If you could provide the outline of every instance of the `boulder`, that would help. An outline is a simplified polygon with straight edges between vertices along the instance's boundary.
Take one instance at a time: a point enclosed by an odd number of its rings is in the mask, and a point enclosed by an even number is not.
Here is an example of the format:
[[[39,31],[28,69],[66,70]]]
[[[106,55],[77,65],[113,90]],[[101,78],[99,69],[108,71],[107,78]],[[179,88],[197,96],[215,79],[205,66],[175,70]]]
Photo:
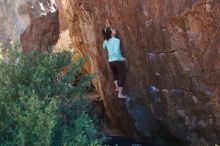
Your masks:
[[[154,135],[158,131],[166,133],[175,139],[184,142],[188,142],[193,144],[200,143],[212,145],[220,143],[219,139],[220,133],[220,45],[220,1],[208,0],[209,1],[197,0],[189,0],[185,1],[181,0],[164,1],[156,0],[140,0],[136,1],[128,0],[113,0],[109,1],[91,0],[63,0],[63,7],[66,16],[71,38],[75,47],[89,60],[85,67],[88,73],[97,73],[97,76],[93,83],[103,100],[107,112],[111,122],[127,136],[133,139],[143,140]],[[111,74],[107,60],[107,53],[102,47],[103,39],[101,31],[107,17],[110,21],[111,25],[119,31],[121,41],[123,44],[121,49],[128,61],[126,70],[127,76],[125,91],[129,96],[129,100],[118,99],[115,92]],[[155,86],[158,90],[158,99],[155,105],[150,97],[149,90],[150,86]]]
[[[32,50],[36,50],[43,51],[48,49],[48,47],[56,44],[59,38],[60,31],[59,30],[59,13],[58,9],[54,0],[39,0],[35,1],[33,0],[29,0],[27,3],[28,11],[30,19],[30,23],[26,30],[22,33],[20,38],[22,46],[24,52]]]

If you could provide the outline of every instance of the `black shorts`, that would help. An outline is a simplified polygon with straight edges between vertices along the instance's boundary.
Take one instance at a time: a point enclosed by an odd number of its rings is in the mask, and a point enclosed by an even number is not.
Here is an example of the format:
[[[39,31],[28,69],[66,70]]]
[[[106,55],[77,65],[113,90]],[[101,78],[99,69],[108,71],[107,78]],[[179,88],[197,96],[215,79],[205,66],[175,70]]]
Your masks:
[[[113,79],[114,81],[117,80],[118,82],[119,87],[123,87],[124,86],[125,78],[125,62],[123,61],[111,61],[113,62],[109,62],[110,67],[113,75]]]

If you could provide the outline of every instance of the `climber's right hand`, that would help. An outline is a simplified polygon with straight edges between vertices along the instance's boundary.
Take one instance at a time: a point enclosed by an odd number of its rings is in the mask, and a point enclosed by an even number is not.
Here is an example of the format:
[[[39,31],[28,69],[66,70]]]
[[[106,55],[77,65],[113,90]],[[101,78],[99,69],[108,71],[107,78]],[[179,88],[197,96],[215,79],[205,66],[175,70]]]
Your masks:
[[[105,26],[106,28],[111,26],[110,25],[110,24],[108,19],[107,17]]]
[[[123,56],[123,61],[127,63],[127,59],[124,57]]]

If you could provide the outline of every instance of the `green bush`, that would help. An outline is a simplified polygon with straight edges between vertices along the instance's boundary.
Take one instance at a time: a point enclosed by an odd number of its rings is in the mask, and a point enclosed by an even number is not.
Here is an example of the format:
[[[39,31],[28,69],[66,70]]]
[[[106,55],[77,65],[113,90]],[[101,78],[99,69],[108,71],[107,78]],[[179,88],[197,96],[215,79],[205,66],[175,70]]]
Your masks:
[[[7,64],[1,61],[0,66],[0,145],[11,145],[28,146],[32,145],[41,146],[57,145],[72,146],[95,146],[100,145],[100,141],[96,137],[96,131],[94,127],[94,123],[88,115],[88,111],[90,107],[88,102],[83,97],[83,93],[89,85],[92,78],[92,75],[80,75],[80,79],[78,78],[81,73],[81,67],[84,63],[83,59],[79,59],[76,63],[72,63],[72,54],[66,51],[53,53],[49,52],[32,52],[24,54],[13,51],[10,51],[9,60]],[[63,72],[65,67],[68,67],[67,72]]]

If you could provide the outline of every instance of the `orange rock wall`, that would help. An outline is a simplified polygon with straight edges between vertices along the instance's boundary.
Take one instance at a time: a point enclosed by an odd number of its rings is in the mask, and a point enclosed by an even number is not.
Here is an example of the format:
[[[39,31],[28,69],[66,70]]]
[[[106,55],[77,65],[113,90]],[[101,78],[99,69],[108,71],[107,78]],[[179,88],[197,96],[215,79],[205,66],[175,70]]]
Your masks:
[[[216,0],[174,0],[170,1],[152,0],[69,0],[63,0],[63,6],[71,36],[74,46],[85,56],[89,58],[86,68],[88,72],[97,73],[97,77],[94,83],[97,90],[102,97],[109,117],[114,125],[128,136],[137,139],[144,139],[150,135],[152,131],[156,130],[154,118],[160,121],[160,125],[164,125],[171,135],[180,140],[193,143],[212,144],[220,143],[219,139],[220,133],[220,81],[220,1]],[[122,49],[124,55],[128,60],[127,71],[126,92],[130,97],[130,101],[124,101],[117,99],[114,90],[110,72],[107,61],[107,55],[106,51],[102,49],[103,38],[101,34],[101,30],[107,17],[112,25],[118,29],[123,46]],[[153,112],[150,108],[151,102],[148,90],[150,85],[156,86],[159,90],[160,102],[156,105],[157,113]]]

